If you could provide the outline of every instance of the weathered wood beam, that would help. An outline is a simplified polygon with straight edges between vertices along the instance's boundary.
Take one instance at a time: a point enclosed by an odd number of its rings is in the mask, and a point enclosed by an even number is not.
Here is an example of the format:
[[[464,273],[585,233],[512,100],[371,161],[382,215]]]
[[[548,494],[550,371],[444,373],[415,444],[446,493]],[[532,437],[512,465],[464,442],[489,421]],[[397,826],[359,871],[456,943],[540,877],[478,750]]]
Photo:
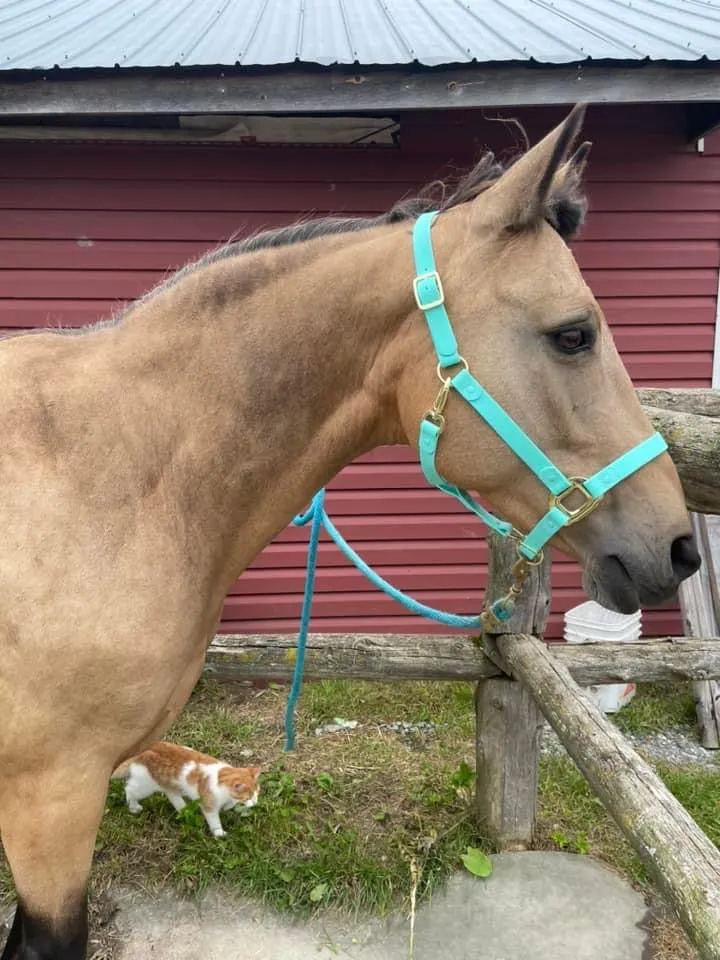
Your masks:
[[[717,633],[720,627],[719,620],[720,605],[716,611],[715,604],[717,579],[716,564],[719,557],[714,556],[713,545],[708,534],[708,522],[716,526],[720,517],[707,517],[691,513],[691,523],[703,561],[700,570],[681,584],[678,593],[685,634],[690,637]],[[718,710],[718,696],[720,691],[715,680],[703,680],[694,682],[696,710],[702,745],[708,749],[720,749],[720,726]]]
[[[665,894],[703,960],[720,960],[720,851],[700,829],[651,768],[631,747],[614,725],[583,695],[566,669],[536,637],[524,635],[497,638],[497,648],[515,676],[528,688],[567,750],[631,844],[641,857],[658,886]]]
[[[540,749],[543,720],[536,704],[525,686],[503,676],[478,681],[475,698],[476,718],[476,811],[484,831],[500,851],[527,849],[532,843],[535,831]],[[550,562],[548,554],[544,563],[532,570],[510,620],[496,625],[498,631],[510,633],[526,632],[543,635],[548,618],[550,595]],[[490,540],[490,560],[488,582],[488,601],[493,602],[505,593],[512,580],[512,569],[517,560],[515,544],[494,534]]]
[[[162,75],[87,74],[84,79],[49,79],[31,74],[0,83],[0,116],[63,115],[176,114],[183,113],[295,114],[324,112],[387,111],[544,105],[568,105],[580,101],[596,103],[703,103],[717,100],[717,76],[712,66],[676,66],[663,64],[542,66],[514,65],[423,68],[414,67],[310,69],[298,66],[235,72],[231,67],[220,76]]]
[[[701,416],[716,417],[720,418],[720,390],[711,388],[637,388],[636,392],[641,404],[655,408],[662,408],[666,410]]]
[[[608,683],[627,683],[634,682],[657,683],[720,677],[720,638],[667,638],[635,642],[631,644],[606,642],[574,645],[549,645],[552,656],[570,672],[577,683],[584,686]]]
[[[654,426],[665,439],[681,480],[688,508],[699,513],[720,514],[720,421],[713,418],[646,406],[645,410]]]
[[[483,652],[470,636],[331,634],[310,634],[306,648],[305,675],[307,679],[424,680],[475,681],[502,676],[502,672]],[[608,642],[574,645],[550,644],[551,655],[572,674],[577,683],[584,685],[610,683],[683,681],[720,678],[720,637],[687,640],[680,637],[619,644]],[[206,661],[205,676],[241,680],[291,680],[296,654],[297,634],[287,635],[218,635],[210,647]]]

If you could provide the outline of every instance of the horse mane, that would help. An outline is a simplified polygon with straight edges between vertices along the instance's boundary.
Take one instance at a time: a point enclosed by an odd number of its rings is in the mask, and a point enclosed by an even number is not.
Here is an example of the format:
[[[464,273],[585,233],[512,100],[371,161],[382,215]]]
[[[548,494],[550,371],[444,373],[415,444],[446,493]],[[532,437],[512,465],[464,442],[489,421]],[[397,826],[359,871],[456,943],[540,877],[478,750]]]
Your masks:
[[[373,227],[411,221],[417,218],[421,213],[436,209],[442,211],[473,199],[499,179],[504,170],[491,153],[486,153],[469,173],[462,177],[454,189],[450,189],[447,183],[437,180],[424,187],[417,196],[401,200],[385,213],[371,217],[348,217],[330,216],[301,220],[289,225],[263,231],[238,241],[233,241],[210,251],[197,260],[187,264],[147,294],[145,299],[154,295],[160,290],[172,286],[190,274],[207,265],[247,253],[297,244],[318,238],[362,231]]]
[[[9,336],[18,336],[51,332],[64,335],[77,335],[117,325],[131,311],[205,266],[252,252],[302,243],[316,238],[360,231],[379,226],[412,221],[425,211],[436,210],[442,212],[472,201],[499,180],[519,155],[504,165],[496,159],[493,152],[486,151],[472,169],[455,182],[435,180],[420,191],[417,196],[403,199],[383,214],[372,217],[344,217],[332,216],[302,220],[289,225],[260,232],[238,241],[232,241],[216,248],[177,270],[128,307],[113,316],[79,328],[68,327],[38,328]],[[572,178],[562,178],[547,200],[545,218],[566,242],[573,238],[583,223],[587,203]]]
[[[209,252],[199,259],[180,269],[150,294],[171,285],[203,266],[242,254],[300,243],[321,237],[356,232],[378,226],[415,220],[422,213],[432,210],[444,211],[472,201],[496,182],[515,160],[505,165],[497,161],[492,151],[485,152],[475,166],[453,185],[446,181],[436,180],[427,185],[417,196],[401,200],[388,211],[375,217],[325,217],[302,220],[288,226],[263,231],[242,240],[231,242]],[[569,241],[574,237],[582,224],[586,210],[586,202],[575,184],[564,179],[554,190],[548,200],[545,218],[564,240]]]

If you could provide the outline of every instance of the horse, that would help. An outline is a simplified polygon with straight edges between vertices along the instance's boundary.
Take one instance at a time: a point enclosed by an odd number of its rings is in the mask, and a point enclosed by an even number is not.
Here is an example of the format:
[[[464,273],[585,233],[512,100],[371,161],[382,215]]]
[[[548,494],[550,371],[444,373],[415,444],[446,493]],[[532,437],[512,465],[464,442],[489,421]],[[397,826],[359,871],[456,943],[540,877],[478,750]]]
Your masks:
[[[164,734],[197,683],[228,590],[255,557],[344,465],[381,444],[418,446],[418,429],[432,411],[443,421],[434,465],[447,483],[477,492],[518,529],[528,529],[548,508],[548,494],[529,467],[448,384],[433,349],[422,312],[438,305],[419,300],[411,231],[431,202],[423,195],[375,218],[331,218],[295,224],[220,248],[179,271],[115,318],[85,328],[20,334],[0,342],[0,644],[0,832],[18,901],[2,960],[79,960],[86,956],[88,877],[111,772]],[[582,277],[570,248],[585,213],[582,182],[588,143],[573,152],[585,110],[580,104],[539,142],[504,167],[487,154],[434,211],[432,243],[443,302],[463,354],[456,363],[472,374],[545,454],[571,477],[586,477],[652,434],[598,304]],[[679,479],[667,452],[657,451],[575,522],[560,526],[551,543],[582,564],[586,592],[610,608],[628,611],[665,601],[700,564]],[[440,375],[443,404],[433,408]]]

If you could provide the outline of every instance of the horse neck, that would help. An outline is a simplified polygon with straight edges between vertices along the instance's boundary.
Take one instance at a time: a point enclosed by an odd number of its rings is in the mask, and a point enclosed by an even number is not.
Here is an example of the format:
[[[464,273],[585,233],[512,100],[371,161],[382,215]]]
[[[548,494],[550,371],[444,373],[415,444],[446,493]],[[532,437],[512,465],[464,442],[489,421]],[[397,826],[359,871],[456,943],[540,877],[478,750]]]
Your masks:
[[[232,577],[254,557],[335,473],[361,453],[377,445],[404,441],[395,410],[394,388],[403,360],[399,332],[412,309],[410,240],[403,225],[239,256],[205,267],[145,301],[114,331],[113,362],[138,367],[139,382],[153,381],[174,441],[168,449],[181,503],[197,512],[206,527],[216,521],[218,538],[232,537]]]

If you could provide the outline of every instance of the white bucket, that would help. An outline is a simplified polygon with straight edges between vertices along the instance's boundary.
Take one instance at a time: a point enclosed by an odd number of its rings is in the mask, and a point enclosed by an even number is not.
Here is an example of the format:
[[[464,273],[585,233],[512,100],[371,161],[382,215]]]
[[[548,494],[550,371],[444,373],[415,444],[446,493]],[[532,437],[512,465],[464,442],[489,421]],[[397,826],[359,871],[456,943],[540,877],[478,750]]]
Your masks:
[[[588,601],[566,612],[564,635],[567,643],[585,643],[597,641],[624,642],[633,642],[640,638],[641,630],[641,611],[627,616],[608,610],[594,601]],[[603,684],[585,688],[587,694],[603,713],[615,713],[632,700],[636,691],[636,684]]]

